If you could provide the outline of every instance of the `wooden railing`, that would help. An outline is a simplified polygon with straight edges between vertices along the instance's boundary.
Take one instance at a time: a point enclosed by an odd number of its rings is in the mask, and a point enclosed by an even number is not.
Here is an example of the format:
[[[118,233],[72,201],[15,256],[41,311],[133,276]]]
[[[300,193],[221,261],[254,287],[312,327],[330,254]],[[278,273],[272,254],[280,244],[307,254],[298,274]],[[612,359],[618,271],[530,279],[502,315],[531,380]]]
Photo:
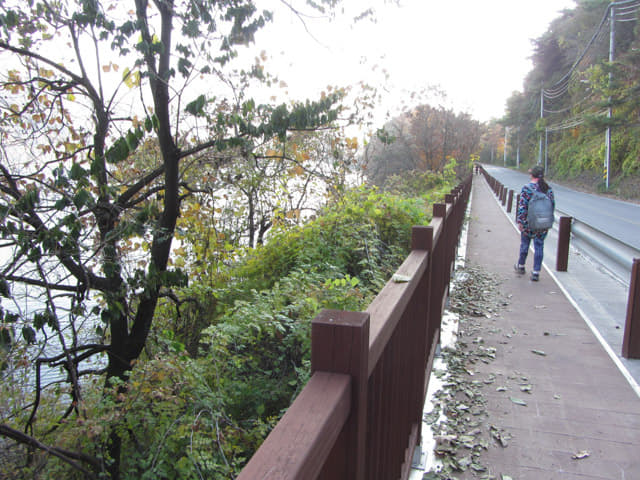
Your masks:
[[[335,480],[395,480],[408,478],[414,449],[420,439],[422,414],[434,353],[439,340],[440,326],[471,186],[470,177],[445,196],[445,202],[433,205],[433,218],[429,226],[413,227],[411,252],[395,274],[364,312],[324,310],[312,321],[312,375],[308,383],[239,475],[238,480],[330,479]]]

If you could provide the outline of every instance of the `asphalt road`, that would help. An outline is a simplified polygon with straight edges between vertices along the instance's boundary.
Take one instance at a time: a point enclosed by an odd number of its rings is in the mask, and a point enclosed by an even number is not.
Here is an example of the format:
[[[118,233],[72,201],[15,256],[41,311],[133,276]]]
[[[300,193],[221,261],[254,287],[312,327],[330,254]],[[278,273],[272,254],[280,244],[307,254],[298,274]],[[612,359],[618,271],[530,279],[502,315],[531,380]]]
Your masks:
[[[611,199],[603,196],[585,193],[574,190],[549,182],[553,189],[556,201],[556,209],[564,214],[591,226],[632,247],[640,250],[640,205]],[[522,187],[529,179],[529,175],[507,168],[486,164],[482,166],[495,178],[508,188],[519,194]]]

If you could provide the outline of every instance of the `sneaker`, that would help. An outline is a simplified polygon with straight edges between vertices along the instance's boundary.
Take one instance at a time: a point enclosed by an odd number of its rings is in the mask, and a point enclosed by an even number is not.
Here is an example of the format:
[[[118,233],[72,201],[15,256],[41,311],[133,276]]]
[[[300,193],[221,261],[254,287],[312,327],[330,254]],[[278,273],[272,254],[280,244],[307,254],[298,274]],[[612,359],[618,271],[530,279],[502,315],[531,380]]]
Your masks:
[[[514,269],[516,272],[517,273],[522,275],[525,273],[525,269],[524,266],[522,266],[516,263],[515,265],[514,263]]]
[[[535,272],[535,271],[531,273],[531,281],[538,281],[539,279],[539,272]]]

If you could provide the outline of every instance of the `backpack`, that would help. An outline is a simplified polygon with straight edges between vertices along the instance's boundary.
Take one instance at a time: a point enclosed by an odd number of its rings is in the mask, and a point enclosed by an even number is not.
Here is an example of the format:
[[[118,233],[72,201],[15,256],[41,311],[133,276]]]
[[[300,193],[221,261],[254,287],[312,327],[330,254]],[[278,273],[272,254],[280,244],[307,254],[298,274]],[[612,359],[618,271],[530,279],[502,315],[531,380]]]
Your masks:
[[[529,230],[546,230],[551,228],[554,222],[554,210],[553,203],[549,197],[544,193],[538,190],[534,190],[532,196],[529,201],[528,206],[527,222]]]

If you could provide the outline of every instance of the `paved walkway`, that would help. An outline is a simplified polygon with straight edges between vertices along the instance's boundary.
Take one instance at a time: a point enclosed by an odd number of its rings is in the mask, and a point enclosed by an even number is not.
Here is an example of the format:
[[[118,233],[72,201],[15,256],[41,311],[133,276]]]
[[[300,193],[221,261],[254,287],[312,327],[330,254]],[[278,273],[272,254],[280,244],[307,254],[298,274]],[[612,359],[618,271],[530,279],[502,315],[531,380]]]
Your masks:
[[[485,346],[496,347],[496,359],[487,364],[477,365],[477,375],[497,377],[495,383],[483,387],[489,416],[488,423],[502,428],[511,435],[508,447],[500,447],[494,441],[481,460],[499,480],[502,474],[515,480],[533,480],[640,479],[640,398],[548,271],[543,270],[539,283],[531,282],[529,278],[533,257],[532,252],[527,260],[527,275],[519,276],[512,270],[519,244],[519,236],[495,199],[494,195],[482,177],[475,176],[467,243],[467,262],[471,265],[479,265],[503,280],[500,287],[503,294],[510,297],[510,304],[484,333]],[[521,392],[522,375],[532,387],[530,394]],[[516,397],[526,400],[526,407],[515,403],[509,397]],[[571,457],[581,452],[588,452],[587,458],[575,459]],[[505,385],[507,391],[496,391],[496,385]],[[467,472],[458,478],[475,478]],[[505,332],[511,332],[506,343]],[[535,354],[534,349],[546,355]]]
[[[579,308],[581,315],[588,320],[590,326],[609,347],[608,352],[617,364],[621,365],[633,378],[636,385],[636,390],[640,393],[640,360],[624,359],[621,354],[629,291],[630,270],[613,265],[602,254],[580,236],[572,236],[569,255],[568,270],[564,272],[552,272],[565,292]],[[508,182],[508,187],[518,193],[523,183],[528,181],[528,176],[505,168],[492,165],[484,165],[485,170],[501,182]],[[578,192],[568,193],[568,189],[556,184],[553,186],[556,197],[558,213],[562,210],[570,210],[578,215],[578,223],[583,219],[583,212],[576,211],[576,198],[570,199],[567,207],[567,196],[576,195],[580,198],[585,197],[598,197]],[[558,232],[556,227],[550,231],[545,244],[545,263],[555,270],[557,252]],[[597,210],[607,207],[611,200],[603,196],[598,199],[604,202]],[[597,225],[602,229],[607,230],[601,223]],[[572,215],[563,211],[561,215]],[[512,221],[513,213],[508,217]],[[609,262],[606,266],[600,262]]]

